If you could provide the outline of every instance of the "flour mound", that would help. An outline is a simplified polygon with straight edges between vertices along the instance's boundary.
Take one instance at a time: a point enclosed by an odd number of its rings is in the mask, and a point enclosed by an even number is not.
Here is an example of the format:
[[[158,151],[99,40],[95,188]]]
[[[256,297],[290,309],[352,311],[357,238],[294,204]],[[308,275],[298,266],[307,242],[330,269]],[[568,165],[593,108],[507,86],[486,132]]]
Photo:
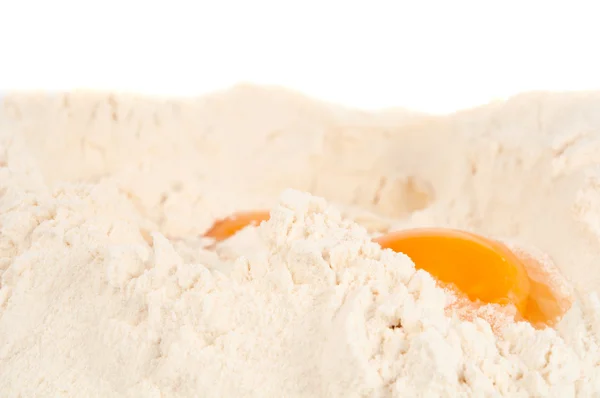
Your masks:
[[[507,327],[499,339],[485,321],[463,322],[444,313],[448,298],[427,272],[416,271],[409,257],[379,248],[360,225],[345,220],[322,199],[296,191],[285,191],[269,222],[246,229],[219,247],[231,260],[217,258],[217,268],[230,269],[230,277],[202,264],[187,264],[162,234],[154,233],[149,246],[136,228],[136,220],[113,211],[127,205],[109,182],[103,186],[82,186],[29,196],[22,191],[9,203],[5,194],[2,226],[19,225],[10,236],[30,235],[27,245],[16,251],[2,278],[1,357],[0,384],[5,392],[49,396],[62,389],[88,396],[100,394],[147,395],[192,395],[201,390],[208,396],[313,396],[452,395],[460,393],[571,396],[589,391],[598,371],[586,347],[571,347],[554,330],[534,331],[526,322]],[[596,341],[584,330],[591,345]]]
[[[98,94],[73,93],[50,97],[34,94],[7,96],[0,117],[0,396],[189,397],[521,396],[588,397],[600,394],[600,303],[596,294],[578,289],[577,302],[555,329],[536,330],[526,323],[512,323],[495,333],[485,318],[467,322],[446,310],[454,299],[424,271],[417,271],[408,256],[382,249],[371,240],[376,233],[407,226],[446,225],[512,238],[517,242],[542,247],[571,279],[590,288],[600,278],[593,265],[600,251],[597,243],[599,202],[597,160],[586,148],[600,141],[596,132],[599,97],[572,97],[561,102],[553,97],[531,96],[444,118],[350,112],[277,90],[243,89],[197,101],[162,101]],[[216,245],[198,236],[217,218],[238,210],[271,208],[271,219]]]

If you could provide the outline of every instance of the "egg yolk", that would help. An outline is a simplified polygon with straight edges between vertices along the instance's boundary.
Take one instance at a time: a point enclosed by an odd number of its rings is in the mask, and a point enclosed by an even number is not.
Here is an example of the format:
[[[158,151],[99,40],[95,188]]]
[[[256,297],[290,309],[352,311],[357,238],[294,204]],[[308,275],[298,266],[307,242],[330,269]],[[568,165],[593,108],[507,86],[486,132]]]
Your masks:
[[[219,241],[224,240],[232,236],[240,230],[249,225],[258,225],[263,221],[267,221],[270,217],[270,213],[266,211],[250,211],[248,212],[238,212],[226,218],[216,221],[213,225],[204,235],[205,237],[209,237]]]
[[[571,306],[570,296],[562,294],[550,284],[557,276],[532,257],[522,253],[515,253],[502,243],[464,231],[440,228],[425,228],[394,232],[373,239],[382,247],[405,254],[411,258],[417,268],[428,272],[438,280],[457,289],[468,297],[471,301],[485,304],[514,305],[523,319],[530,321],[535,326],[553,325]],[[271,215],[264,210],[238,213],[216,222],[205,235],[219,241],[226,239],[248,225],[255,225],[268,220]]]
[[[380,244],[382,248],[388,248],[396,252],[404,253],[411,258],[417,268],[423,269],[442,282],[453,285],[474,301],[480,300],[485,303],[504,304],[513,304],[522,315],[526,316],[529,291],[529,282],[525,268],[519,259],[503,244],[467,232],[449,229],[431,228],[433,229],[415,229],[395,232],[376,238],[375,242]]]

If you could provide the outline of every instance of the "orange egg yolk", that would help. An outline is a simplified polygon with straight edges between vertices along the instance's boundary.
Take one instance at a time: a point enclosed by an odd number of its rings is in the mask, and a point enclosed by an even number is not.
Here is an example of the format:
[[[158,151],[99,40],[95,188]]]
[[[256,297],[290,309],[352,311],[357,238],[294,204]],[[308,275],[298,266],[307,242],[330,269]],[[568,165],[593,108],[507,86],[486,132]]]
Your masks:
[[[439,281],[454,287],[467,296],[471,301],[486,304],[514,305],[522,317],[536,326],[553,325],[570,307],[571,301],[569,297],[559,295],[559,291],[551,286],[551,278],[543,266],[532,257],[521,254],[517,255],[502,243],[467,232],[458,230],[438,228],[427,228],[393,232],[374,239],[381,247],[405,254],[411,258],[417,268],[427,271]],[[219,241],[226,239],[248,225],[256,225],[268,220],[271,215],[264,210],[238,213],[216,222],[205,235]]]
[[[485,303],[503,304],[513,304],[522,315],[526,315],[530,288],[526,270],[520,260],[503,244],[466,232],[449,229],[417,229],[395,232],[374,239],[383,248],[389,248],[396,252],[404,253],[411,258],[417,268],[424,269],[437,279],[448,284],[452,284],[474,301],[480,300]]]
[[[219,241],[224,240],[232,236],[240,230],[249,225],[258,225],[263,221],[267,221],[270,217],[270,213],[266,211],[251,211],[247,212],[242,212],[236,213],[226,218],[216,221],[213,225],[204,235],[205,237],[209,237]]]

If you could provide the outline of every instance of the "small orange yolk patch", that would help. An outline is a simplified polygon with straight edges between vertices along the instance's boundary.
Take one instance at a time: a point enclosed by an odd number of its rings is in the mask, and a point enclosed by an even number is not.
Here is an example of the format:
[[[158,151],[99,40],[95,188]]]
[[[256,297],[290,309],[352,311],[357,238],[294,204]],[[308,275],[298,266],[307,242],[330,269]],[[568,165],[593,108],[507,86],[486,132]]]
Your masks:
[[[236,213],[226,218],[216,221],[213,225],[203,236],[215,239],[218,242],[226,239],[232,236],[240,230],[249,225],[258,225],[263,221],[267,221],[270,217],[270,213],[267,211],[251,211],[247,212],[242,212]]]
[[[562,284],[557,282],[564,281],[553,265],[542,263],[524,252],[514,252],[502,243],[467,232],[458,230],[438,228],[425,228],[393,232],[374,239],[381,247],[405,254],[411,258],[417,268],[427,271],[439,281],[455,288],[475,303],[507,305],[514,305],[522,317],[537,327],[550,326],[556,323],[572,305],[571,296],[564,287],[566,282]],[[219,241],[225,240],[248,225],[257,225],[271,217],[268,211],[252,211],[237,213],[227,218],[217,221],[205,235]]]

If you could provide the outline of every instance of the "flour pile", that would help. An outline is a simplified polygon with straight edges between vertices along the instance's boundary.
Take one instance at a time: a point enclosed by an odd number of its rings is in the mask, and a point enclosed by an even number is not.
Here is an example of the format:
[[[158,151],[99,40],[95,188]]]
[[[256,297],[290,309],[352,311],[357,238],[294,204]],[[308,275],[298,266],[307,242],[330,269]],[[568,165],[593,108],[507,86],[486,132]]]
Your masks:
[[[600,252],[600,94],[532,94],[450,116],[434,117],[392,111],[372,114],[341,109],[274,88],[240,87],[199,100],[164,100],[85,93],[58,95],[19,94],[5,98],[0,116],[0,386],[1,396],[191,397],[518,396],[587,397],[600,395],[600,303],[597,297],[600,272],[594,262]],[[556,329],[535,330],[526,323],[511,324],[496,335],[486,321],[465,322],[444,313],[450,297],[424,271],[416,271],[410,258],[372,244],[372,235],[392,229],[426,225],[451,226],[504,237],[547,251],[579,290],[578,300]],[[271,221],[247,229],[215,246],[200,235],[217,218],[235,211],[271,207]]]

